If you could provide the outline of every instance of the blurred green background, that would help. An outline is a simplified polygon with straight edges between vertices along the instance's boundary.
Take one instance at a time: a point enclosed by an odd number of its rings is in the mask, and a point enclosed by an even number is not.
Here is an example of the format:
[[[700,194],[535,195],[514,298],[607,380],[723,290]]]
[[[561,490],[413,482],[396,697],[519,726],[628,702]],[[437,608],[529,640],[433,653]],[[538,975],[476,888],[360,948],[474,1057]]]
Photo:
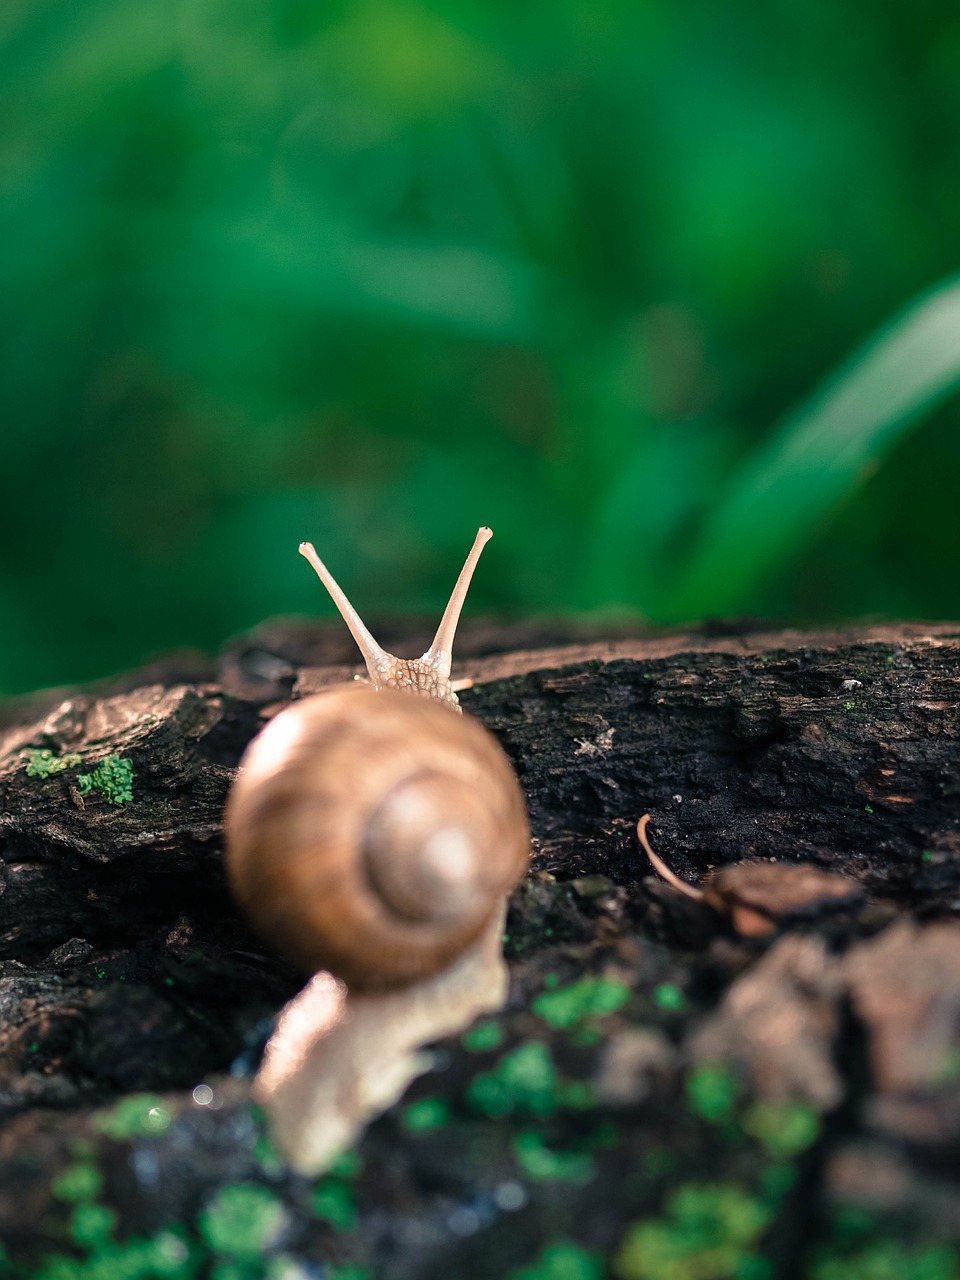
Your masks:
[[[0,13],[0,299],[4,336],[0,352],[0,692],[102,675],[172,645],[208,647],[273,613],[333,613],[296,544],[310,537],[363,613],[439,609],[479,524],[496,529],[472,592],[471,609],[520,616],[606,611],[668,623],[746,613],[807,622],[865,615],[960,617],[957,385],[960,361],[960,12],[943,1],[797,0],[556,0],[519,5],[480,0],[5,0]]]

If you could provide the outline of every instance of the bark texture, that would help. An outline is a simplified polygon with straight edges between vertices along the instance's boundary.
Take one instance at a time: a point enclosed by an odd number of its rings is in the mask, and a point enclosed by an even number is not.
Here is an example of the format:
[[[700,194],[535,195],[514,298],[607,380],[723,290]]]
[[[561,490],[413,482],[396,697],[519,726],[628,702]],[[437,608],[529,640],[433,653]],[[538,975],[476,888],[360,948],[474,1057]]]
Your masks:
[[[503,742],[526,791],[535,841],[531,873],[514,897],[507,928],[512,987],[504,1014],[436,1047],[433,1068],[332,1173],[316,1183],[289,1173],[268,1149],[248,1085],[275,1016],[303,979],[255,938],[230,903],[220,869],[221,808],[243,747],[285,702],[351,677],[357,669],[340,633],[280,621],[236,642],[213,669],[189,654],[93,691],[46,693],[4,709],[0,738],[0,1240],[23,1275],[200,1275],[356,1277],[565,1276],[661,1280],[741,1274],[830,1277],[884,1257],[898,1275],[927,1264],[948,1278],[960,1222],[956,1155],[960,1126],[960,751],[960,627],[916,625],[830,632],[559,639],[543,631],[464,630],[459,674],[476,681],[460,698]],[[692,884],[741,859],[765,861],[762,893],[777,899],[777,868],[804,863],[853,878],[862,894],[812,895],[755,938],[729,913],[683,897],[653,875],[636,842],[636,819],[648,811],[658,853]],[[130,761],[133,798],[124,800],[98,765]],[[421,637],[383,631],[384,644],[417,652]]]

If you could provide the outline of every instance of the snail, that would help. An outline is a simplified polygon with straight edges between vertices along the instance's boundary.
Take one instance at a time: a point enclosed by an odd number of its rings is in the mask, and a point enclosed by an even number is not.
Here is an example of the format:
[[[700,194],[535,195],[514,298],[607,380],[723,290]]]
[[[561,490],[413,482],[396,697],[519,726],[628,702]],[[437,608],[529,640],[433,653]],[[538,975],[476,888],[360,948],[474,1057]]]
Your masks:
[[[249,745],[228,800],[225,816],[227,877],[236,899],[265,938],[306,972],[328,971],[354,991],[384,991],[414,984],[442,971],[481,938],[526,868],[530,834],[521,789],[508,759],[492,735],[474,718],[462,713],[450,675],[454,634],[471,578],[491,530],[482,527],[465,562],[430,648],[417,660],[398,659],[380,648],[309,542],[299,549],[317,572],[359,646],[369,672],[369,683],[340,686],[301,700],[278,714]]]

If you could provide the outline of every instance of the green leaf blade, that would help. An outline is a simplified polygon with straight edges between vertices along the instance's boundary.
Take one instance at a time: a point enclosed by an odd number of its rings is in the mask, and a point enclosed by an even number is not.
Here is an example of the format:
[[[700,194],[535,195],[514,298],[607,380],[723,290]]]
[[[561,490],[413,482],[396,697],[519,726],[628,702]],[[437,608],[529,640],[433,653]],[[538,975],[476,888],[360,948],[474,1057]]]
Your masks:
[[[954,279],[921,297],[857,351],[821,389],[784,418],[733,473],[726,495],[719,500],[692,551],[686,571],[666,603],[666,613],[674,619],[745,610],[751,592],[773,573],[787,569],[815,537],[818,529],[870,476],[921,417],[960,385],[960,279]]]

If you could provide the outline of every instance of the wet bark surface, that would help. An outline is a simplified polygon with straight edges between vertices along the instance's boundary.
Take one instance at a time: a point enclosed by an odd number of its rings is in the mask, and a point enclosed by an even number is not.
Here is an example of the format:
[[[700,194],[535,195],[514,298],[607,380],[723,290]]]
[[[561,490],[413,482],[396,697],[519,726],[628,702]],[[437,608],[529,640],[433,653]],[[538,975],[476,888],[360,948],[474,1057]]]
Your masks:
[[[856,631],[599,638],[530,630],[464,632],[460,672],[476,680],[461,702],[496,733],[521,776],[535,839],[531,872],[512,900],[505,946],[513,983],[505,1011],[432,1049],[431,1068],[330,1173],[313,1181],[291,1174],[271,1149],[248,1090],[274,1017],[303,979],[250,933],[224,890],[220,814],[239,756],[257,728],[286,703],[355,674],[347,641],[337,632],[279,621],[233,644],[215,668],[188,654],[92,691],[44,693],[0,712],[0,1236],[14,1272],[29,1276],[411,1277],[521,1277],[525,1280],[708,1280],[714,1276],[957,1276],[953,1247],[960,1234],[960,628],[909,626]],[[634,830],[646,811],[658,853],[686,881],[709,889],[733,863],[739,896],[693,901],[654,876]],[[852,892],[825,889],[822,877],[789,878],[799,864],[848,877]],[[416,652],[419,636],[383,633],[384,644]],[[129,760],[130,778],[97,767]]]

